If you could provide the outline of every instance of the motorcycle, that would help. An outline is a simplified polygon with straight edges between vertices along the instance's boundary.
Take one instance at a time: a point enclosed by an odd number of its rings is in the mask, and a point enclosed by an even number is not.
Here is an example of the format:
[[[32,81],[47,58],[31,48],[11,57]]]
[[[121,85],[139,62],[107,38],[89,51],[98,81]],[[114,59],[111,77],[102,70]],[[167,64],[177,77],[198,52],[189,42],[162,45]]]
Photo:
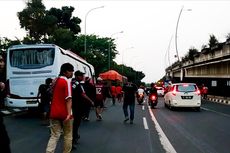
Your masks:
[[[138,104],[142,104],[144,100],[144,94],[143,93],[139,93],[138,95],[137,93],[137,100]]]
[[[149,97],[148,101],[149,107],[150,105],[152,109],[157,105],[158,101],[158,95],[156,94],[150,94]]]

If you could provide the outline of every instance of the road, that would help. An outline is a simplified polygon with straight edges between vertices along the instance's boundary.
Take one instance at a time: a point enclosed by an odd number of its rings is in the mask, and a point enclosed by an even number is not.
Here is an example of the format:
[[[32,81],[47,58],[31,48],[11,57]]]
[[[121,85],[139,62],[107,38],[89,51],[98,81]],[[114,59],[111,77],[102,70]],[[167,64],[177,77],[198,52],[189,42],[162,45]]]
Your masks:
[[[96,121],[95,113],[92,109],[89,122],[83,121],[80,128],[80,132],[81,138],[76,150],[72,153],[157,153],[173,152],[182,153],[230,153],[229,143],[230,145],[230,106],[221,104],[213,103],[206,101],[202,103],[202,108],[200,112],[198,112],[192,109],[177,109],[172,111],[164,107],[163,98],[160,98],[158,105],[155,109],[150,109],[145,103],[142,105],[136,105],[135,112],[135,117],[134,124],[123,123],[124,116],[122,110],[122,104],[117,103],[114,107],[109,101],[107,104],[107,108],[103,113],[103,121]],[[37,115],[23,112],[13,115],[9,115],[4,117],[5,122],[11,142],[12,153],[41,153],[45,151],[49,136],[49,128],[41,125],[41,121]],[[56,153],[61,153],[62,142],[59,142]]]

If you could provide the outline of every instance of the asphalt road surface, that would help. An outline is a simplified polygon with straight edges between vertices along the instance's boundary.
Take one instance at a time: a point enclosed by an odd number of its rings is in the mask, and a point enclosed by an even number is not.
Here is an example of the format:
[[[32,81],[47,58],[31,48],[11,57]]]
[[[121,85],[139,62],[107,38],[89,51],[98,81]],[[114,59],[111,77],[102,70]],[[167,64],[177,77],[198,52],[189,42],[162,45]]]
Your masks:
[[[106,105],[107,107],[103,113],[103,121],[97,121],[96,119],[94,110],[91,111],[90,117],[90,121],[83,121],[80,128],[80,133],[81,137],[77,146],[77,149],[72,151],[74,153],[167,153],[165,152],[174,153],[230,153],[230,106],[215,103],[211,103],[207,101],[202,103],[202,108],[200,112],[198,112],[192,109],[182,109],[170,110],[164,107],[163,98],[160,97],[158,105],[155,109],[151,109],[148,107],[146,102],[142,105],[136,105],[135,110],[135,115],[134,124],[123,123],[124,117],[122,109],[122,103],[117,103],[114,107],[109,100]],[[41,119],[36,114],[23,112],[12,115],[9,115],[4,117],[6,127],[11,140],[11,145],[12,153],[44,153],[49,137],[49,127],[41,125]],[[62,141],[59,141],[57,148],[56,153],[62,153]]]

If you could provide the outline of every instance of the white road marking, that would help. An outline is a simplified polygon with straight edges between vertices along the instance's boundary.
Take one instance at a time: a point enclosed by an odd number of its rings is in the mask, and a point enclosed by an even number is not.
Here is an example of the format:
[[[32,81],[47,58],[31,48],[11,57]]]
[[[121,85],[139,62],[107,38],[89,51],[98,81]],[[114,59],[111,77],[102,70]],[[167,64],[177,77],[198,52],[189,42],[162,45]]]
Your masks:
[[[145,117],[143,117],[143,121],[144,127],[147,131],[149,129],[148,126],[147,121]]]
[[[201,107],[203,110],[210,111],[216,113],[220,115],[222,115],[226,117],[230,117],[230,115],[219,112],[212,110],[207,108]]]
[[[160,126],[153,114],[150,107],[149,106],[149,111],[153,121],[155,123],[155,127],[158,133],[160,140],[161,143],[163,147],[166,151],[166,153],[177,153],[173,146],[172,145],[163,131]]]
[[[145,106],[142,106],[142,110],[145,110]]]
[[[2,110],[4,111],[0,111],[5,114],[9,114],[12,113],[6,110]]]
[[[22,111],[20,109],[16,108],[12,110],[16,111],[14,112],[17,112]]]

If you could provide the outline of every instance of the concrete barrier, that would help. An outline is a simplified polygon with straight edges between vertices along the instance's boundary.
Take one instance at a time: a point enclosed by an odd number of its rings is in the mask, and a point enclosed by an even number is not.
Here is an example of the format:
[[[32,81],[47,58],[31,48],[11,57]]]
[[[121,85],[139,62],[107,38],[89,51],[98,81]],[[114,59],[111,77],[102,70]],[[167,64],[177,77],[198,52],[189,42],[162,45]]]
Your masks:
[[[207,95],[207,98],[208,100],[213,102],[226,104],[230,105],[230,97],[226,97],[211,95]]]

